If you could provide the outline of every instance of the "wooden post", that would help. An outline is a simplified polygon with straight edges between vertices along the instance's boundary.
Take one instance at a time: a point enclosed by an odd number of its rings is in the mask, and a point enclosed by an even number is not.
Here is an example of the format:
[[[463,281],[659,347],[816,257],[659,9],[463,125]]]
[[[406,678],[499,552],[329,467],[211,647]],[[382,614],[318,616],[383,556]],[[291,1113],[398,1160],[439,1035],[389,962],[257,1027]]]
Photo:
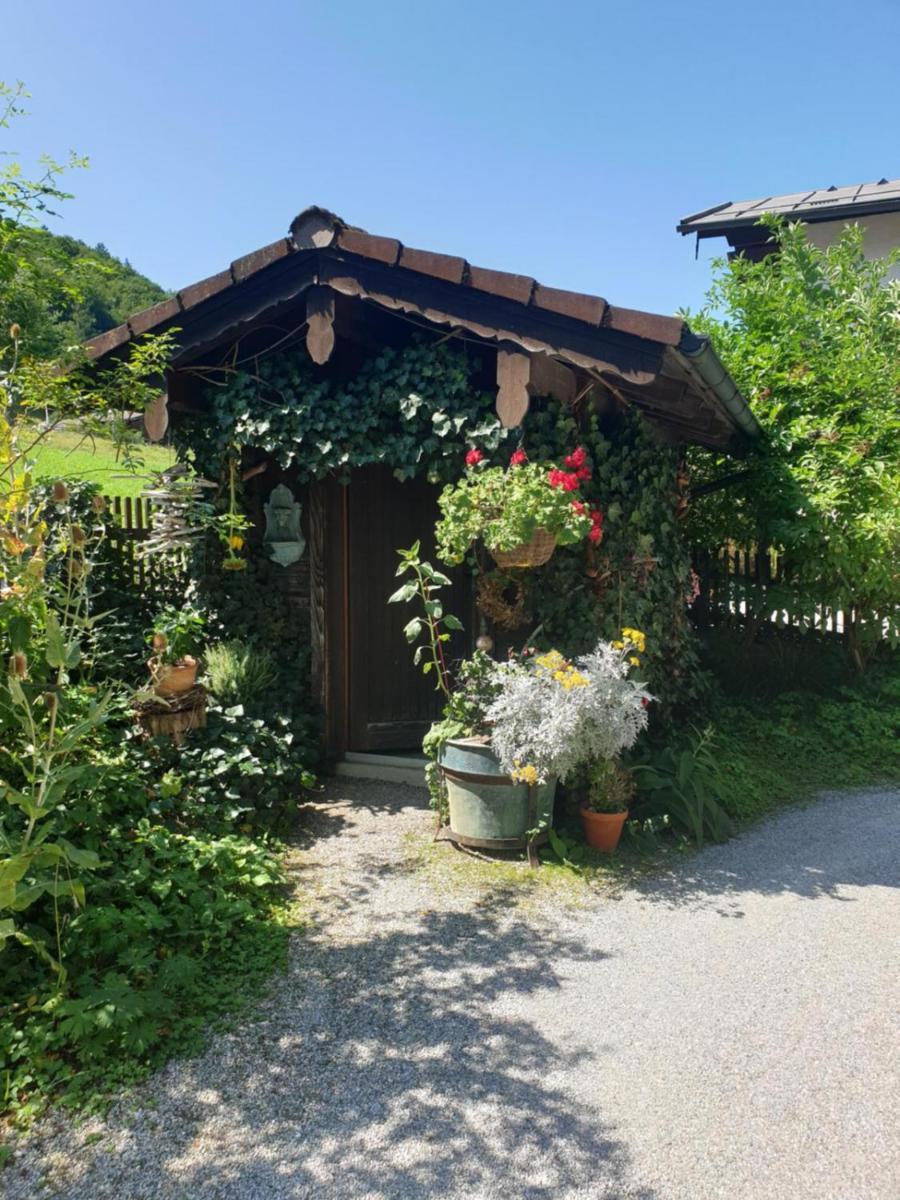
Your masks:
[[[328,684],[326,628],[326,485],[316,480],[309,484],[308,501],[308,517],[310,584],[311,688],[313,701],[320,704],[324,712],[328,712]]]

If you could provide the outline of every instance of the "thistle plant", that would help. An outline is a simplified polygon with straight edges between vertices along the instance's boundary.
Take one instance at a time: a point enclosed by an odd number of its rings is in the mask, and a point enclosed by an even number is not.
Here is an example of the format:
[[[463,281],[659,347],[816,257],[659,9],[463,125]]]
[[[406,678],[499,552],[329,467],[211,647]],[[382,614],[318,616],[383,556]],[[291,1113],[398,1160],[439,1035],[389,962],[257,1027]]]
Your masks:
[[[81,637],[97,620],[89,614],[86,581],[90,568],[88,535],[72,518],[67,485],[60,480],[53,487],[53,501],[63,516],[56,538],[50,539],[39,509],[31,502],[29,473],[8,475],[0,463],[0,507],[4,522],[0,564],[0,632],[10,649],[5,686],[0,692],[5,733],[0,762],[0,795],[8,810],[0,815],[0,950],[9,938],[31,948],[55,971],[60,987],[66,978],[61,955],[61,899],[81,908],[86,890],[77,873],[98,866],[98,856],[54,835],[48,818],[78,785],[87,768],[76,756],[87,735],[109,717],[110,693],[93,702],[85,715],[68,719],[65,690],[70,674],[81,665]],[[55,930],[43,930],[29,922],[27,912],[44,894],[54,897]],[[15,441],[10,424],[0,415],[6,466],[15,461]],[[2,776],[11,770],[12,782]]]
[[[19,345],[21,329],[13,322],[5,345],[0,341],[0,652],[8,667],[0,683],[0,952],[9,941],[30,947],[53,971],[60,989],[67,978],[62,960],[63,931],[69,909],[85,905],[85,889],[80,874],[100,865],[96,852],[78,847],[56,831],[53,815],[85,787],[88,770],[83,748],[92,731],[109,719],[112,692],[95,698],[85,713],[68,702],[73,674],[84,671],[82,642],[100,618],[91,613],[88,583],[100,533],[90,533],[74,518],[67,482],[56,480],[48,503],[56,510],[53,522],[36,497],[31,471],[32,455],[46,434],[63,419],[77,419],[86,436],[93,431],[110,435],[125,453],[128,436],[123,420],[110,418],[131,404],[142,405],[171,342],[164,337],[135,346],[132,355],[90,382],[64,365],[23,361]],[[52,927],[29,918],[45,895],[53,899]],[[44,426],[37,431],[29,419],[37,410],[48,414]]]

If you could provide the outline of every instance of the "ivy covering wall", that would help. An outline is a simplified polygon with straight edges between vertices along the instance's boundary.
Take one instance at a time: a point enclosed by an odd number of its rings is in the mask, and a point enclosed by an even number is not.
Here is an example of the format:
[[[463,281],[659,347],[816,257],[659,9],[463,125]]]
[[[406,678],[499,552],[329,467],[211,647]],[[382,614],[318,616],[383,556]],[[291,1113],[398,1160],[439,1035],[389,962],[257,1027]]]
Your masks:
[[[504,431],[494,412],[494,396],[472,386],[477,363],[447,343],[430,346],[417,343],[402,349],[385,349],[365,363],[352,379],[344,382],[312,365],[303,349],[274,355],[246,372],[230,373],[205,392],[211,415],[177,430],[181,452],[190,449],[200,473],[220,479],[224,461],[235,446],[265,453],[294,473],[298,483],[335,473],[346,481],[354,468],[374,463],[389,464],[400,479],[423,475],[435,483],[455,480],[462,474],[466,451],[477,446],[489,460],[505,464],[521,440],[531,462],[559,462],[579,444],[585,447],[593,471],[582,489],[582,497],[604,513],[602,542],[558,550],[545,567],[518,575],[526,594],[530,622],[506,638],[515,645],[537,627],[536,641],[569,654],[583,653],[601,636],[615,638],[624,625],[642,629],[647,635],[646,667],[664,719],[699,693],[700,679],[685,598],[690,586],[690,560],[675,512],[679,502],[679,453],[654,441],[642,420],[633,412],[600,420],[590,407],[582,405],[576,413],[549,399],[534,403],[522,431]],[[223,606],[244,614],[253,607],[253,570],[238,584],[230,573],[218,585],[226,594],[241,589],[240,603]],[[215,598],[208,573],[202,584],[210,605],[225,611]],[[292,643],[292,655],[304,653]]]
[[[556,403],[548,402],[529,414],[524,445],[531,459],[560,460],[576,443],[585,446],[593,472],[580,491],[590,506],[603,510],[603,537],[600,544],[558,549],[546,567],[525,573],[528,603],[542,627],[541,639],[570,655],[587,651],[599,636],[616,639],[625,625],[646,633],[648,647],[642,657],[650,686],[660,702],[657,710],[665,721],[701,694],[702,686],[693,631],[688,623],[686,598],[690,588],[691,560],[677,514],[681,501],[678,450],[655,441],[646,424],[633,410],[601,423],[591,410],[574,414]]]
[[[467,448],[474,445],[490,453],[516,439],[496,419],[493,397],[474,388],[471,379],[477,364],[446,343],[437,346],[415,343],[402,349],[386,348],[367,361],[352,379],[342,382],[313,365],[304,349],[277,354],[243,371],[226,374],[221,383],[205,390],[211,416],[182,425],[175,433],[179,450],[192,449],[199,472],[216,479],[230,446],[252,447],[270,455],[284,468],[294,468],[299,483],[336,472],[346,477],[351,469],[376,463],[388,464],[402,480],[422,473],[435,483],[457,477]]]

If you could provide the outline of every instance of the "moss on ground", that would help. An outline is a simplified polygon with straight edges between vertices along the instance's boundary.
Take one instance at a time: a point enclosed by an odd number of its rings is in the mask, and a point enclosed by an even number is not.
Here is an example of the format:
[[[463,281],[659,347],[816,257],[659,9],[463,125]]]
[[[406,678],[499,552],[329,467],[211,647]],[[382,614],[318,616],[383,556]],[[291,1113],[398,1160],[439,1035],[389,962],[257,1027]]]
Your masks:
[[[459,896],[470,896],[476,904],[482,900],[496,902],[499,893],[511,904],[527,910],[551,901],[577,908],[602,895],[614,900],[636,876],[659,869],[678,851],[658,844],[652,852],[641,852],[624,843],[614,856],[588,850],[587,862],[574,866],[564,865],[547,849],[542,850],[540,867],[532,870],[523,855],[508,852],[495,855],[468,852],[443,839],[437,841],[416,832],[405,836],[406,868],[423,876],[436,892]]]

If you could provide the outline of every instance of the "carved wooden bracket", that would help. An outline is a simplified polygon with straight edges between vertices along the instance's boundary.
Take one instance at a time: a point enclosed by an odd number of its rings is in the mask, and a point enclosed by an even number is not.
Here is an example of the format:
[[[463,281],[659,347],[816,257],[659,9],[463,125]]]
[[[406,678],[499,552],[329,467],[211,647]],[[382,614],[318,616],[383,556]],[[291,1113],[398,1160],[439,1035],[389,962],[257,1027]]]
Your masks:
[[[306,340],[307,349],[313,361],[321,366],[328,361],[334,348],[335,338],[333,325],[334,319],[334,293],[327,287],[315,286],[308,289],[306,293],[306,306],[308,326]]]
[[[497,377],[498,391],[496,401],[496,410],[501,422],[505,428],[516,428],[522,424],[528,411],[530,401],[528,387],[530,378],[531,362],[530,356],[516,349],[500,346],[497,352]]]
[[[143,419],[146,432],[150,442],[159,442],[168,428],[169,421],[167,393],[162,392],[145,408]]]

